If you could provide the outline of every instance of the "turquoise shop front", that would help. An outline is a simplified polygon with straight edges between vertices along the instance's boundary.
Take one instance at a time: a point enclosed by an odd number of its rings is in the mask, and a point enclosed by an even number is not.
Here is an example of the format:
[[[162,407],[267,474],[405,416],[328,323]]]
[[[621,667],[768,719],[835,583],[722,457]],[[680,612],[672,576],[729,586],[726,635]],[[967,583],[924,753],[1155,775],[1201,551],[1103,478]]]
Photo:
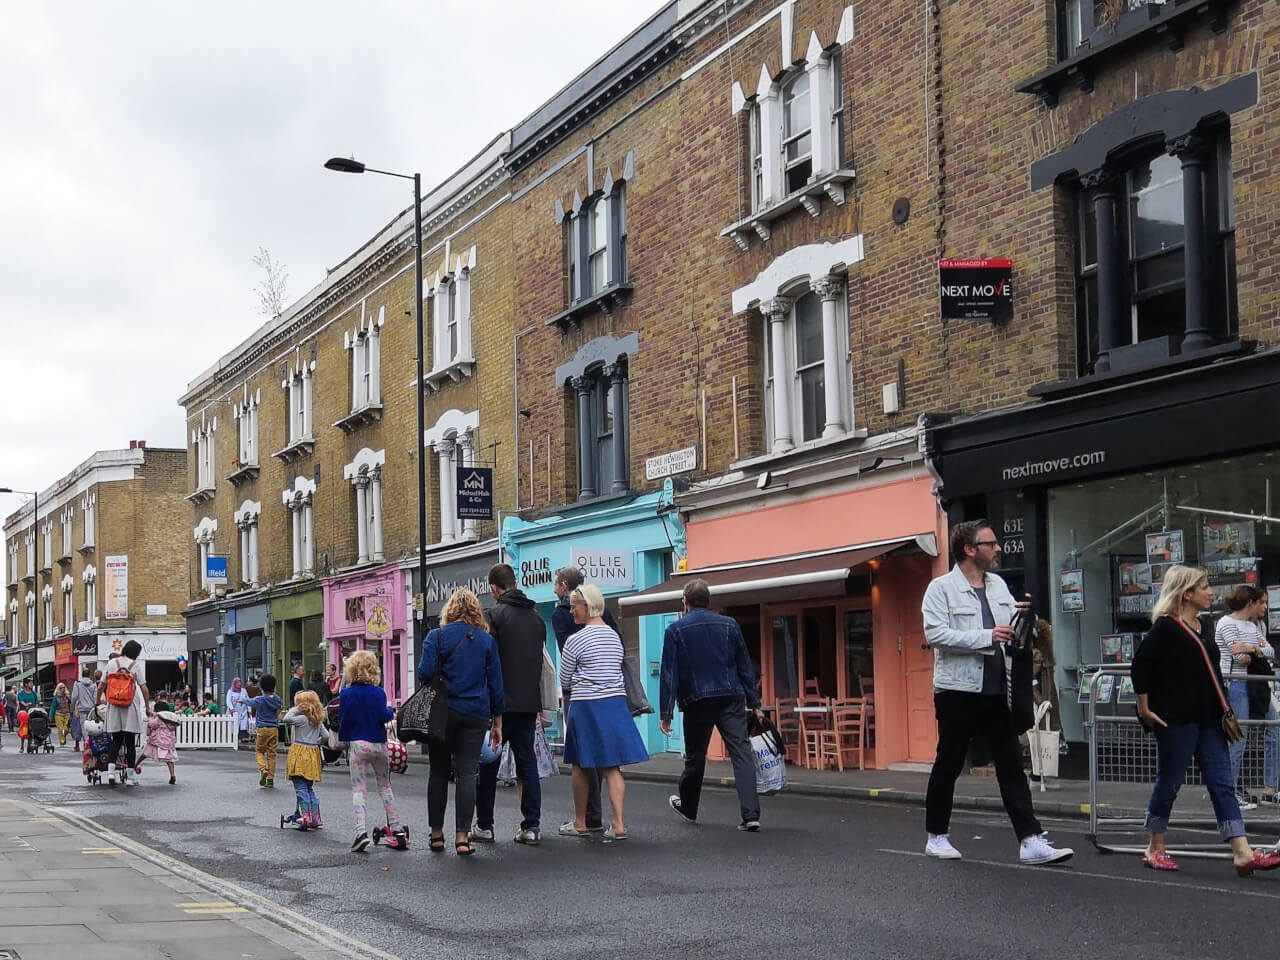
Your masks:
[[[534,602],[547,627],[547,646],[558,667],[559,653],[551,620],[557,600],[554,590],[555,570],[572,564],[583,571],[585,582],[599,586],[621,630],[626,651],[637,655],[649,700],[657,711],[659,700],[659,673],[664,629],[678,613],[622,617],[617,599],[663,583],[670,577],[678,558],[685,556],[685,532],[674,505],[672,484],[668,480],[663,490],[565,509],[531,521],[508,516],[503,525],[500,542],[506,561],[515,569],[520,589]],[[636,723],[651,754],[682,749],[681,726],[677,720],[671,738],[662,735],[657,713],[637,718]]]

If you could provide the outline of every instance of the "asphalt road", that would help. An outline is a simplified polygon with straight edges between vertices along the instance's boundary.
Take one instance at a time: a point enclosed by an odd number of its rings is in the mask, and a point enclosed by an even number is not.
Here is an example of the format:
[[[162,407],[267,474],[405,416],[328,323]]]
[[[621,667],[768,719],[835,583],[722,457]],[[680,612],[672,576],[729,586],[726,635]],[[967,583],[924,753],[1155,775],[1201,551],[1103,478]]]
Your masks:
[[[764,801],[764,829],[758,834],[739,833],[733,793],[709,789],[698,826],[681,823],[666,806],[667,786],[633,782],[627,792],[629,840],[619,843],[556,837],[555,826],[571,812],[568,776],[544,781],[544,842],[534,849],[510,843],[519,819],[514,789],[499,790],[498,842],[468,859],[426,851],[425,766],[393,779],[399,806],[413,833],[414,848],[405,855],[377,848],[367,855],[352,855],[350,797],[345,768],[329,768],[319,789],[327,830],[307,833],[278,829],[279,815],[292,809],[291,789],[259,789],[251,753],[185,754],[172,788],[162,768],[147,768],[137,789],[89,787],[69,749],[50,756],[18,756],[7,734],[0,755],[0,794],[67,809],[401,958],[515,958],[624,956],[724,958],[765,957],[992,958],[1017,957],[1225,958],[1252,954],[1273,940],[1280,912],[1280,872],[1238,880],[1224,861],[1186,861],[1177,875],[1156,875],[1130,856],[1101,856],[1090,847],[1079,822],[1048,823],[1053,839],[1078,851],[1065,868],[1021,867],[1009,824],[997,815],[957,814],[952,834],[966,861],[947,864],[924,858],[921,810],[889,804],[778,796]]]

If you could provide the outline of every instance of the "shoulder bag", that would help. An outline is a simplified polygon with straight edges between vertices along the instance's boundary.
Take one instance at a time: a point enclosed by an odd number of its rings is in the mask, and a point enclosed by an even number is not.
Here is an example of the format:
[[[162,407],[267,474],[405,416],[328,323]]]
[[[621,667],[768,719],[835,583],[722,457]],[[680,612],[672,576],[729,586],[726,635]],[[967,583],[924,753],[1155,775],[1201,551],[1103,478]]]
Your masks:
[[[444,661],[441,653],[442,631],[437,630],[438,637],[436,662],[432,677],[426,684],[418,688],[400,707],[396,719],[396,736],[403,742],[417,741],[425,743],[432,740],[440,742],[445,739],[448,709],[447,683],[443,670]],[[454,649],[470,640],[474,635],[474,628]]]
[[[1242,739],[1244,734],[1234,713],[1227,703],[1221,686],[1213,669],[1203,642],[1179,617],[1175,617],[1176,622],[1195,642],[1197,649],[1201,652],[1210,682],[1216,693],[1220,704],[1224,712],[1221,721],[1222,732],[1229,743],[1234,743]]]
[[[544,642],[542,651],[543,656],[540,680],[540,697],[542,710],[555,710],[557,705],[560,692],[560,688],[557,669]]]
[[[1271,704],[1271,684],[1263,681],[1251,682],[1246,681],[1249,706],[1249,718],[1255,720],[1265,719]],[[1266,657],[1261,654],[1250,655],[1246,670],[1247,675],[1274,677],[1276,673]]]
[[[622,667],[627,706],[633,718],[655,712],[646,695],[641,676],[639,661],[635,654],[624,653]]]

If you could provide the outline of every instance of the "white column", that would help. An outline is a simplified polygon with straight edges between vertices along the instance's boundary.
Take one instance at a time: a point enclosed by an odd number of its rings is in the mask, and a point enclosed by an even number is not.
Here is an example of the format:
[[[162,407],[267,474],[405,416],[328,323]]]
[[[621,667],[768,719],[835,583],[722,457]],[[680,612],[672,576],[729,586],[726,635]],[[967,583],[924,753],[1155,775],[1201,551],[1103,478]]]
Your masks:
[[[456,498],[454,492],[454,472],[453,455],[456,441],[451,437],[442,439],[437,446],[440,479],[439,477],[441,528],[441,543],[452,543],[456,538]]]
[[[369,549],[368,522],[369,518],[368,503],[368,487],[369,481],[367,476],[358,476],[355,480],[357,504],[358,563],[367,563],[369,559]]]
[[[304,539],[304,572],[311,572],[315,571],[314,524],[312,501],[309,496],[304,501],[302,506],[303,522],[302,527]]]
[[[352,381],[351,410],[354,411],[362,405],[361,391],[363,359],[363,344],[358,336],[351,345],[352,363]]]
[[[246,520],[239,525],[240,553],[240,580],[243,582],[251,582],[250,567],[248,521]]]
[[[288,412],[287,421],[289,427],[287,441],[291,442],[297,439],[300,426],[298,422],[295,391],[297,382],[296,378],[290,378],[287,382],[285,390],[287,408]]]
[[[372,543],[371,547],[373,560],[381,562],[384,558],[382,528],[383,515],[382,510],[382,497],[381,468],[375,467],[371,474],[370,503],[370,523]]]
[[[761,312],[768,318],[772,356],[773,384],[773,443],[770,452],[779,453],[793,449],[791,410],[791,397],[794,375],[786,346],[787,321],[790,316],[793,300],[785,297],[776,297],[760,303]]]
[[[299,576],[302,570],[302,519],[300,503],[292,502],[289,505],[292,527],[292,574],[295,578]]]
[[[310,370],[305,370],[303,378],[303,405],[302,436],[307,437],[312,435],[313,378]]]
[[[370,339],[367,360],[370,370],[370,391],[369,402],[380,402],[380,333],[376,325],[371,330],[369,334]]]
[[[258,539],[258,524],[256,516],[248,527],[250,570],[249,582],[256,588],[259,584]]]
[[[469,429],[458,438],[461,449],[461,464],[465,467],[474,467],[474,436]],[[474,540],[477,536],[475,519],[464,519],[462,523],[462,534],[464,539]],[[456,471],[455,473],[455,487],[456,485]]]
[[[781,114],[780,87],[771,81],[766,68],[762,67],[757,93],[757,103],[762,166],[761,204],[766,205],[780,198],[784,194],[782,173],[783,167],[781,152]]]
[[[809,78],[809,100],[811,124],[811,138],[814,175],[820,175],[834,169],[835,150],[833,141],[832,116],[834,105],[831,78],[831,66],[829,57],[820,54],[821,49],[815,35],[811,40],[806,68]]]
[[[846,386],[842,372],[843,358],[841,354],[838,321],[837,300],[844,292],[844,285],[840,278],[832,276],[824,276],[812,280],[810,286],[812,291],[821,298],[824,363],[824,391],[825,419],[823,438],[842,436],[846,431],[841,402]]]
[[[206,542],[200,541],[198,545],[200,583],[203,588],[207,588],[206,573],[207,566],[206,562],[208,546]]]

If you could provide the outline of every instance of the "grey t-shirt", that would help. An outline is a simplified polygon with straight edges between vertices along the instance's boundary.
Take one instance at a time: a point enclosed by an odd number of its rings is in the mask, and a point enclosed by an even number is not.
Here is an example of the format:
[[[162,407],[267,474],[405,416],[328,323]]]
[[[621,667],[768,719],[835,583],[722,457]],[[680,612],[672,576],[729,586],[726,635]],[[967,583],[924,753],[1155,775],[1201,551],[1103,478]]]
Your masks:
[[[995,654],[984,658],[983,665],[983,677],[981,693],[985,695],[1003,695],[1005,691],[1005,667],[1003,651],[997,646]],[[996,625],[984,588],[974,588],[980,604],[983,629],[993,629]]]

